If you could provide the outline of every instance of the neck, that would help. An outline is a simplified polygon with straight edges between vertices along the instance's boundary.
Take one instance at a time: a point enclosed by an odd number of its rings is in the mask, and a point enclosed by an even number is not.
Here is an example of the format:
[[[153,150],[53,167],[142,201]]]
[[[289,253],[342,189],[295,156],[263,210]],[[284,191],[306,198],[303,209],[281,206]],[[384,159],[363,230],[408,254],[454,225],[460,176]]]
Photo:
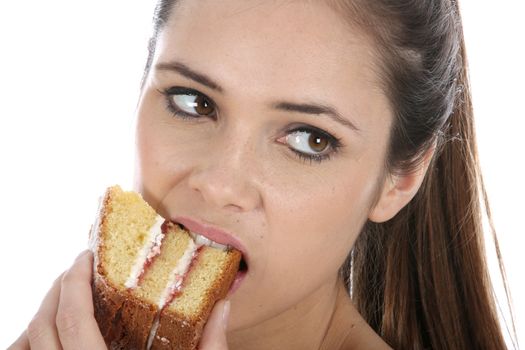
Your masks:
[[[278,315],[250,328],[236,331],[228,334],[229,350],[247,349],[251,350],[268,349],[302,349],[307,350],[319,349],[329,326],[335,308],[338,290],[337,277],[323,285],[300,302]]]

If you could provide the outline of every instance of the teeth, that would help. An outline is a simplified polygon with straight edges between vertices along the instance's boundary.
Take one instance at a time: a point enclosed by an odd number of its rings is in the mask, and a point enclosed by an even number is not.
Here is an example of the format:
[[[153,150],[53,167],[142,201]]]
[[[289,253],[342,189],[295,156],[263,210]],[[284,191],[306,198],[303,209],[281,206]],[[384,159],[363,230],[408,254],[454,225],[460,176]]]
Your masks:
[[[223,245],[213,241],[199,234],[190,231],[190,234],[194,240],[196,244],[200,246],[201,245],[207,246],[218,249],[227,250],[230,248],[228,245]]]

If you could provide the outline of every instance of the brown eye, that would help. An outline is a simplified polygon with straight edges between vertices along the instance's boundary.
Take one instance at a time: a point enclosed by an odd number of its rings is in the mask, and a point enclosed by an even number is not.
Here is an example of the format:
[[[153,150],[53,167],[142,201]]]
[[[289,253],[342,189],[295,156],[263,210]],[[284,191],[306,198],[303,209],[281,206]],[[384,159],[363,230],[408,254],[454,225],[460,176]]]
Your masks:
[[[298,152],[308,155],[317,155],[325,153],[330,149],[332,142],[331,144],[330,136],[326,136],[322,133],[314,130],[296,130],[286,136],[286,143],[293,149]]]
[[[213,113],[214,109],[213,105],[205,96],[201,95],[197,96],[196,95],[195,104],[195,110],[198,114],[203,115],[209,115]]]
[[[209,116],[214,114],[215,110],[215,105],[208,97],[194,90],[174,88],[172,91],[168,91],[167,94],[169,97],[169,103],[174,110],[179,111],[190,117]]]
[[[329,141],[324,137],[313,133],[309,136],[308,140],[310,148],[316,152],[320,153],[324,151],[329,145]]]

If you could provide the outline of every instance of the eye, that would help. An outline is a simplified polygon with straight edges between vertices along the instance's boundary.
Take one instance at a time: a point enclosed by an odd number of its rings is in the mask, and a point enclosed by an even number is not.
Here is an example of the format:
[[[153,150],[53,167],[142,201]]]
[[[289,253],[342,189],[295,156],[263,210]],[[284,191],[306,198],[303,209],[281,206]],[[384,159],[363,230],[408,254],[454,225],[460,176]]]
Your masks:
[[[212,100],[205,95],[195,90],[181,87],[173,87],[163,92],[163,94],[168,98],[168,109],[177,116],[189,118],[197,118],[203,116],[208,117],[213,116],[216,110],[215,105]]]
[[[311,131],[296,131],[286,136],[286,143],[296,150],[308,154],[317,154],[322,153],[326,151],[330,144],[328,138],[315,132]]]
[[[336,152],[341,145],[340,140],[324,131],[311,127],[301,127],[290,132],[283,138],[278,141],[285,143],[301,158],[307,160],[312,160],[321,161],[329,158],[332,153]]]

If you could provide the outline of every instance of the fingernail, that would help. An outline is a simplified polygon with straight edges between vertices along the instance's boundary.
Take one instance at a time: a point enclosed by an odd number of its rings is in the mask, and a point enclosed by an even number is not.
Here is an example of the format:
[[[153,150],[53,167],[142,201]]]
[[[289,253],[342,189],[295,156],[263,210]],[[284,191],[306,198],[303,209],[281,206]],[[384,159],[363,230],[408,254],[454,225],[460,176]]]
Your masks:
[[[223,309],[222,318],[224,330],[228,329],[227,328],[229,316],[230,310],[230,302],[228,299],[224,304]]]

